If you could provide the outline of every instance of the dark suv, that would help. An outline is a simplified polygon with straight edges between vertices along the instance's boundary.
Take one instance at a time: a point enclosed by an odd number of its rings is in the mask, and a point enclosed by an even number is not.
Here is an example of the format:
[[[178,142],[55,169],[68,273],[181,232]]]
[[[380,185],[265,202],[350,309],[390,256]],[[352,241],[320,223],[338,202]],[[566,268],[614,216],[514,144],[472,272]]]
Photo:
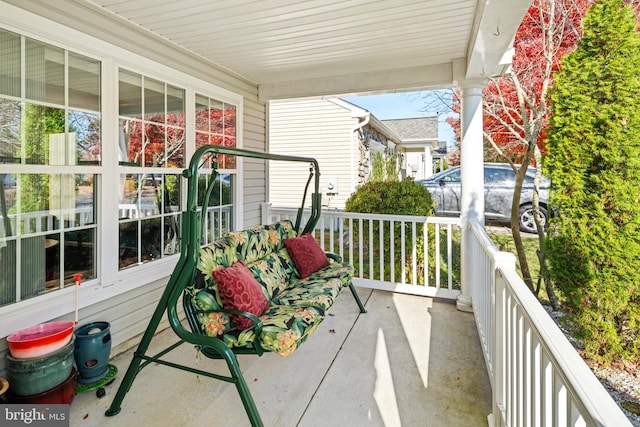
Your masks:
[[[511,208],[515,184],[515,174],[508,164],[492,163],[485,163],[484,167],[485,207],[485,219],[505,223],[510,223]],[[460,172],[460,166],[455,166],[424,180],[417,181],[425,186],[432,194],[435,214],[443,216],[458,216],[460,212],[460,197],[461,193]],[[536,233],[536,227],[533,215],[532,205],[535,168],[529,167],[524,181],[521,194],[518,218],[520,229],[525,232]],[[546,224],[549,183],[548,179],[543,178],[540,185],[539,202],[542,223]]]

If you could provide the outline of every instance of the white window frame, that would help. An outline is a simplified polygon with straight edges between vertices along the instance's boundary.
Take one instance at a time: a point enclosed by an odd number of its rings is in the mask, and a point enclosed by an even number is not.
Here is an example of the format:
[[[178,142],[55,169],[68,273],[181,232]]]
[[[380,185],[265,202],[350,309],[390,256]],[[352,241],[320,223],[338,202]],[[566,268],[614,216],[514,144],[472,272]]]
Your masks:
[[[78,173],[89,173],[98,175],[98,192],[95,211],[98,224],[98,247],[96,251],[96,279],[86,281],[77,289],[73,286],[26,300],[0,307],[0,336],[6,336],[27,324],[37,324],[63,316],[72,316],[75,308],[75,294],[78,290],[79,309],[93,305],[160,280],[167,280],[177,261],[179,255],[170,256],[138,266],[118,271],[118,195],[117,186],[109,185],[105,180],[127,171],[125,167],[118,166],[118,145],[112,143],[118,139],[118,68],[124,68],[170,84],[185,89],[186,139],[185,155],[186,167],[195,149],[195,94],[199,93],[236,106],[236,147],[243,148],[243,96],[238,94],[83,33],[5,3],[0,3],[0,26],[7,30],[101,61],[102,156],[100,166],[83,167]],[[234,192],[234,223],[237,227],[243,224],[242,206],[243,194],[243,158],[237,158]],[[182,192],[184,210],[186,202],[186,186]]]

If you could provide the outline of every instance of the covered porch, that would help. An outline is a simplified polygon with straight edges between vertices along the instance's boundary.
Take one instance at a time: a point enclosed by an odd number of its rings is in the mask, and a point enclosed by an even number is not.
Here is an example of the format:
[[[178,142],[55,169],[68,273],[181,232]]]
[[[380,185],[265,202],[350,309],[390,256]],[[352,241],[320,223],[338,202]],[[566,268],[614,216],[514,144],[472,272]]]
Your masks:
[[[119,113],[116,87],[121,69],[131,68],[144,77],[185,88],[188,100],[186,156],[195,150],[196,88],[238,106],[237,143],[240,148],[268,151],[268,105],[270,100],[456,87],[462,90],[462,203],[459,287],[454,286],[450,269],[430,285],[414,286],[406,276],[378,279],[360,263],[356,284],[376,289],[362,291],[369,313],[360,316],[352,300],[342,297],[312,339],[290,357],[239,358],[265,425],[487,425],[566,425],[626,425],[625,417],[517,277],[514,260],[496,250],[483,230],[482,119],[482,87],[501,66],[501,60],[530,1],[441,0],[429,2],[396,1],[294,2],[283,0],[263,2],[152,1],[3,0],[0,20],[8,30],[101,59],[104,78],[101,82],[105,173],[100,188],[100,254],[106,258],[117,249],[117,206],[118,194],[108,180],[126,171],[119,163],[117,150]],[[118,382],[100,400],[92,393],[78,395],[71,408],[73,425],[247,425],[248,421],[234,386],[152,364],[143,370],[124,401],[121,414],[104,418]],[[96,318],[114,321],[116,355],[143,330],[176,259],[169,257],[122,272],[113,258],[80,293],[81,322]],[[246,162],[238,167],[234,228],[243,229],[265,221],[259,209],[268,200],[266,189],[268,167],[262,162]],[[69,315],[74,290],[67,287],[45,301],[32,300],[6,308],[0,315],[5,332]],[[194,350],[183,346],[168,357],[224,371],[220,362],[196,358]],[[160,349],[176,340],[172,334],[160,333],[152,344]],[[131,349],[115,359],[122,377],[131,358]],[[10,173],[24,173],[29,164],[11,164]],[[406,294],[409,288],[424,290],[420,296]],[[403,251],[402,265],[415,254]],[[359,217],[356,225],[373,218]],[[61,174],[61,164],[52,170]]]
[[[491,387],[484,363],[473,315],[459,312],[451,300],[357,288],[368,312],[361,315],[348,290],[343,292],[326,318],[308,342],[286,358],[270,353],[260,358],[240,356],[239,361],[263,421],[266,426],[474,426],[487,425],[487,416],[491,409]],[[140,373],[123,403],[121,412],[112,418],[104,416],[132,356],[131,349],[114,358],[120,374],[115,383],[107,387],[107,395],[100,400],[91,392],[77,395],[71,407],[71,426],[114,426],[169,425],[209,425],[250,426],[235,386],[162,366],[149,366]],[[169,355],[168,359],[225,374],[226,366],[222,360],[197,359],[194,347],[183,345]],[[157,335],[151,345],[158,351],[177,341],[170,329]]]

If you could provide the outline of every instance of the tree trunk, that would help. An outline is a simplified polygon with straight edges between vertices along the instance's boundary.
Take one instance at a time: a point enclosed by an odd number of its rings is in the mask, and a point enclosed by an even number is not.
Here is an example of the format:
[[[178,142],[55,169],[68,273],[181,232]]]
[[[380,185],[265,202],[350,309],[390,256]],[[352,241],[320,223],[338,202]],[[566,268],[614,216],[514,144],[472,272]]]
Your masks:
[[[530,271],[519,226],[518,215],[520,201],[520,197],[524,179],[529,162],[528,161],[520,167],[520,169],[516,171],[516,178],[511,211],[511,231],[523,280],[529,289],[537,296],[537,294],[534,288],[533,281]]]
[[[545,231],[541,222],[539,211],[539,190],[541,175],[540,167],[541,163],[541,153],[537,145],[534,151],[534,156],[537,164],[536,175],[534,182],[533,208],[535,223],[536,221],[539,248],[536,252],[539,262],[540,268],[539,277],[535,292],[538,296],[540,288],[541,281],[543,281],[549,301],[554,310],[560,309],[560,305],[554,289],[546,263],[546,258],[544,249]],[[549,221],[551,214],[550,208],[547,213],[547,221]]]

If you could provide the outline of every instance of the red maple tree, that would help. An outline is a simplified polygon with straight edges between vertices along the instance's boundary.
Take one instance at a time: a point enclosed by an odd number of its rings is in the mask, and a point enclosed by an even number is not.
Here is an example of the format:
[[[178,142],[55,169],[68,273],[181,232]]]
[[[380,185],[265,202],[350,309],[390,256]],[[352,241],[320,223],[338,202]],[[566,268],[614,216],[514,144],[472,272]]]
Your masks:
[[[595,0],[534,0],[517,31],[514,40],[514,54],[510,71],[507,75],[492,77],[483,91],[484,101],[484,139],[489,143],[485,152],[485,160],[496,160],[500,158],[518,164],[530,164],[531,156],[535,156],[536,146],[542,154],[546,151],[545,144],[546,130],[550,114],[548,92],[553,85],[553,77],[559,66],[561,58],[575,49],[581,36],[581,21],[588,8]],[[460,141],[460,119],[455,117],[447,119]],[[453,111],[460,114],[459,92],[455,91],[453,97]],[[459,152],[450,158],[450,164],[459,164]],[[629,0],[627,3],[639,8],[640,0]]]
[[[485,160],[500,159],[509,163],[516,174],[511,210],[511,229],[523,279],[530,289],[537,295],[540,288],[540,282],[534,286],[520,232],[518,217],[521,190],[529,165],[534,162],[539,163],[545,150],[544,139],[550,113],[550,107],[548,93],[553,84],[553,74],[558,68],[562,57],[576,48],[581,32],[580,23],[592,0],[534,0],[517,31],[514,40],[514,54],[509,72],[491,78],[483,91],[483,129],[485,142]],[[533,206],[541,245],[544,238],[543,223],[535,193]],[[554,306],[559,305],[548,279],[545,283],[549,298]],[[454,93],[454,111],[460,111],[459,93]],[[459,134],[460,120],[450,118],[449,122]],[[540,264],[544,269],[544,253],[538,251]],[[451,164],[456,159],[450,157]]]
[[[514,41],[514,54],[509,72],[505,75],[491,78],[483,91],[484,138],[490,144],[485,152],[485,160],[493,160],[500,157],[515,164],[529,165],[536,147],[544,152],[545,131],[549,117],[549,105],[548,92],[553,84],[553,74],[558,68],[561,58],[574,49],[581,35],[580,22],[592,0],[534,0],[531,5],[516,33]],[[460,137],[460,118],[448,118],[447,121],[454,129],[458,138]],[[459,93],[455,92],[453,99],[453,111],[460,113]]]

